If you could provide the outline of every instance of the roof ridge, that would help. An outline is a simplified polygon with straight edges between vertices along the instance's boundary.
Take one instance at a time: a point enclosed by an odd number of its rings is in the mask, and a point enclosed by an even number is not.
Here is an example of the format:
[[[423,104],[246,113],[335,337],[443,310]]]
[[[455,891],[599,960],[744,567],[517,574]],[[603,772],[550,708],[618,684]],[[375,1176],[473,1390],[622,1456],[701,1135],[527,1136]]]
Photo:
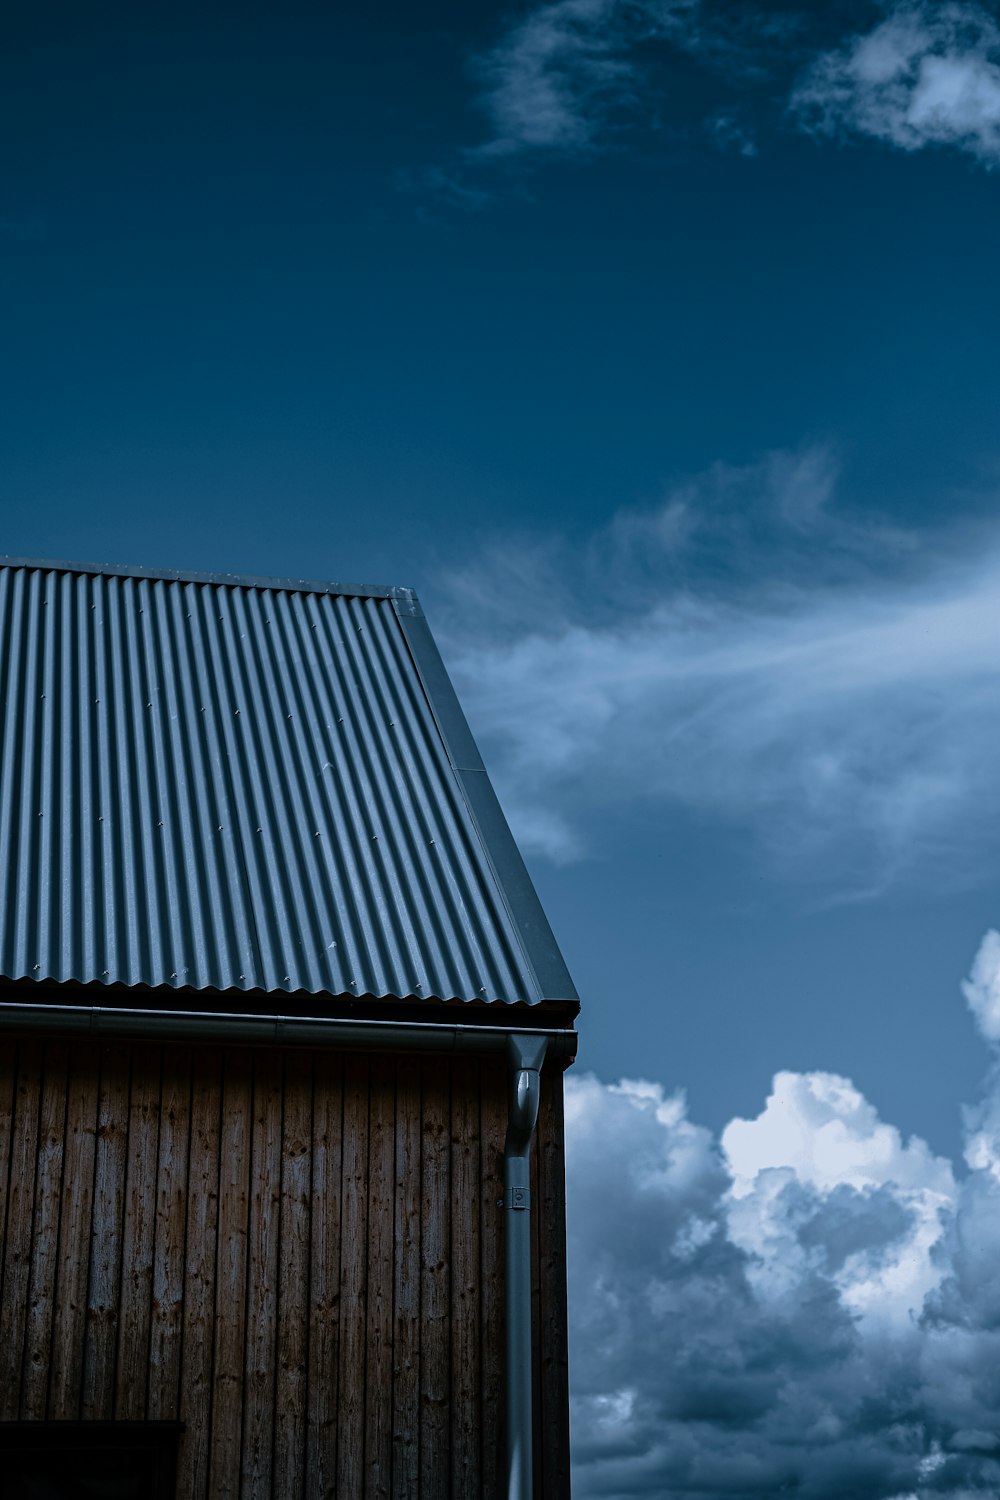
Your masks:
[[[416,592],[409,586],[374,584],[359,584],[336,581],[206,572],[125,564],[83,562],[0,555],[0,567],[93,576],[127,577],[172,582],[187,582],[217,586],[265,589],[288,592],[328,594],[343,597],[370,597],[402,600],[416,603]]]

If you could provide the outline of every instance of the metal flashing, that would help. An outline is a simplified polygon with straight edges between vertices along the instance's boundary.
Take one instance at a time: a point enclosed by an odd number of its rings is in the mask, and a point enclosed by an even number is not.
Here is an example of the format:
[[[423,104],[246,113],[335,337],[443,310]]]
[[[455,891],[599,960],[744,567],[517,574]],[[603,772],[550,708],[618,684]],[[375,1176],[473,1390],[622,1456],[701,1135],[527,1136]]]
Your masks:
[[[45,572],[67,573],[108,577],[124,577],[227,587],[266,589],[285,592],[327,594],[343,597],[401,599],[415,598],[414,591],[408,587],[309,580],[262,576],[204,572],[121,564],[60,561],[0,555],[0,567],[20,568]]]
[[[485,768],[467,720],[425,618],[400,615],[401,624],[415,664],[479,838],[541,998],[577,1001],[577,992]]]

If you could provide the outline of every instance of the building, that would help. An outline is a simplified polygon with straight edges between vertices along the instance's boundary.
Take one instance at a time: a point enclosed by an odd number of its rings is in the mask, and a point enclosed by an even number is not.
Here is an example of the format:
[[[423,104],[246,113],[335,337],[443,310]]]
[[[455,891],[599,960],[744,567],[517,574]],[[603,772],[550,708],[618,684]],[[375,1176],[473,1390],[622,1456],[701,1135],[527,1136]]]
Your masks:
[[[0,1486],[13,1495],[87,1496],[233,1500],[330,1498],[568,1496],[562,1071],[574,1056],[578,1000],[412,591],[0,559]]]

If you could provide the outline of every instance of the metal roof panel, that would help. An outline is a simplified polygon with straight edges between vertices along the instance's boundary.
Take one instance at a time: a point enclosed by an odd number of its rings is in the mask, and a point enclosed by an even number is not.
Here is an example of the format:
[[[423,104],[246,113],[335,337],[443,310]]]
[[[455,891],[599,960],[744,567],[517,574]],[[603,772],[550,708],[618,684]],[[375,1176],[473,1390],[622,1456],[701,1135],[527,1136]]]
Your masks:
[[[575,992],[509,832],[413,591],[8,559],[0,561],[0,972],[6,979],[493,1001],[575,1000]]]

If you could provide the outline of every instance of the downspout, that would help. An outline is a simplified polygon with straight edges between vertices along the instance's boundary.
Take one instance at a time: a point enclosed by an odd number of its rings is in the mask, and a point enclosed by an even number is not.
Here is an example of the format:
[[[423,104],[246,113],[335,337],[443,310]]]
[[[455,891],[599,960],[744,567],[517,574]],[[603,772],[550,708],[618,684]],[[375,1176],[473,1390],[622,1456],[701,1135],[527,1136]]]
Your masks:
[[[507,1055],[511,1070],[511,1090],[504,1156],[505,1302],[507,1500],[533,1500],[532,1400],[532,1315],[530,1168],[531,1147],[538,1115],[540,1092],[540,1070],[546,1054],[548,1037],[517,1032],[507,1037]]]

